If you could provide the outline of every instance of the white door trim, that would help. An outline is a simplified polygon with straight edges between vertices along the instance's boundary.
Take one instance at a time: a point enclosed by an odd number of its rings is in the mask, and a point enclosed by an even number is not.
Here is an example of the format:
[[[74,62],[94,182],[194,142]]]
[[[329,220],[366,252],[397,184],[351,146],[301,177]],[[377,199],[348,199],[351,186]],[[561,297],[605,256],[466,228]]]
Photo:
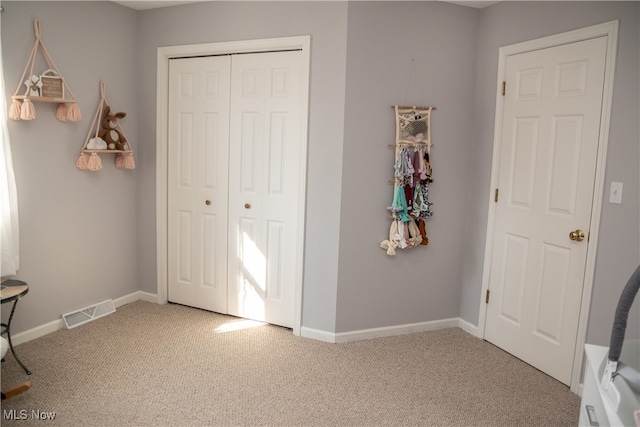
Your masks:
[[[303,83],[301,125],[303,139],[300,162],[303,180],[300,186],[299,205],[297,215],[298,222],[299,250],[296,256],[296,277],[294,294],[294,319],[293,334],[300,335],[302,316],[302,303],[305,212],[306,202],[305,198],[308,134],[308,112],[310,49],[310,35],[278,38],[163,47],[157,48],[157,86],[156,93],[157,99],[156,112],[156,214],[157,276],[157,303],[164,304],[168,302],[167,251],[167,233],[168,221],[167,216],[168,202],[167,198],[168,144],[168,99],[169,59],[180,57],[228,54],[293,49],[301,49],[303,58],[301,79]]]
[[[604,85],[596,170],[589,238],[578,329],[570,388],[575,394],[579,391],[581,369],[575,369],[582,366],[589,311],[591,300],[595,262],[605,178],[606,154],[609,134],[610,116],[619,22],[617,20],[585,28],[499,48],[498,74],[496,88],[496,104],[491,182],[489,198],[493,198],[493,191],[497,186],[500,156],[502,120],[504,109],[504,98],[499,92],[506,75],[506,60],[508,56],[585,40],[603,36],[607,36],[607,55],[605,69]],[[478,329],[483,339],[485,334],[485,325],[486,311],[485,295],[489,285],[495,216],[495,203],[490,202],[489,207],[486,237],[480,306],[478,324]]]

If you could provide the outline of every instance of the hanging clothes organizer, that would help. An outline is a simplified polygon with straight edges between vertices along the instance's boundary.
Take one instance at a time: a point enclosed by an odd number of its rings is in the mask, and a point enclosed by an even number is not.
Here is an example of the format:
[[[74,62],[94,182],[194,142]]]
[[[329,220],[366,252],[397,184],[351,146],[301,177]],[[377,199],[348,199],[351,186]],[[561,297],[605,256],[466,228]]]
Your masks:
[[[432,169],[430,161],[431,137],[430,115],[436,107],[399,106],[394,105],[396,127],[395,144],[391,145],[395,150],[393,202],[387,209],[392,212],[392,220],[388,239],[381,242],[380,247],[386,250],[388,255],[392,256],[396,254],[396,249],[414,248],[429,243],[426,232],[425,220],[433,215],[431,208],[432,204],[429,199],[429,186],[433,181]]]
[[[56,118],[60,121],[79,121],[82,117],[76,100],[58,69],[55,65],[41,38],[40,22],[36,19],[34,23],[35,41],[15,92],[12,97],[12,101],[9,112],[9,117],[14,120],[32,120],[36,118],[35,108],[32,101],[55,103],[59,103],[56,113]],[[48,68],[40,75],[33,74],[37,55],[40,49]],[[20,88],[24,83],[25,89],[24,94],[19,96]]]

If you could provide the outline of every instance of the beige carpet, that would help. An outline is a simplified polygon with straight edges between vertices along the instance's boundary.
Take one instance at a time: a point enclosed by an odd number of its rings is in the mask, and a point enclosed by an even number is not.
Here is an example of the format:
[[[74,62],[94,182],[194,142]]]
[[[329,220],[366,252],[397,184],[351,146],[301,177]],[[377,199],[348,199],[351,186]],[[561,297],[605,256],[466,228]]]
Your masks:
[[[70,330],[61,330],[17,347],[17,353],[34,374],[26,376],[9,352],[2,366],[2,390],[26,380],[34,382],[30,391],[2,403],[2,426],[213,426],[218,425],[321,426],[562,426],[577,425],[580,399],[565,386],[488,343],[473,337],[457,328],[341,344],[330,344],[294,336],[289,329],[266,325],[224,332],[219,330],[242,324],[240,319],[176,305],[160,305],[140,301],[117,308],[116,313]],[[54,420],[35,420],[38,414],[42,417],[55,415]]]

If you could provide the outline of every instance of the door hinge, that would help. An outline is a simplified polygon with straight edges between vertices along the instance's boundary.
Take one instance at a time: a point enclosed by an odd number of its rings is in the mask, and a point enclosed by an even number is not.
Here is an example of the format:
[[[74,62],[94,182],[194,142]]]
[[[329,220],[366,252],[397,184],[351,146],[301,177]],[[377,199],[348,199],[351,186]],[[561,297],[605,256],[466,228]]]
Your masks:
[[[505,96],[506,94],[506,81],[503,81],[502,84],[502,96]]]
[[[494,202],[496,202],[497,204],[499,197],[499,189],[497,188],[495,189],[494,198]]]
[[[485,303],[487,304],[489,303],[490,297],[490,290],[488,289],[486,290]]]

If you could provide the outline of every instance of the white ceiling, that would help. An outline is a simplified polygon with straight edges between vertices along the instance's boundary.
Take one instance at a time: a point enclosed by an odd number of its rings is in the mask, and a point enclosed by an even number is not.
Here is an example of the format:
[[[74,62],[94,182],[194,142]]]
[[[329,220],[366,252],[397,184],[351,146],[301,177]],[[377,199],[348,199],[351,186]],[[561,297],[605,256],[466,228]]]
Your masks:
[[[125,0],[110,0],[116,3],[123,5],[136,10],[146,10],[159,8],[184,4],[194,3],[206,1],[212,1],[210,0],[135,0],[131,1]],[[500,1],[471,0],[462,1],[436,0],[458,5],[480,9],[497,3]],[[235,0],[239,2],[244,0]]]

